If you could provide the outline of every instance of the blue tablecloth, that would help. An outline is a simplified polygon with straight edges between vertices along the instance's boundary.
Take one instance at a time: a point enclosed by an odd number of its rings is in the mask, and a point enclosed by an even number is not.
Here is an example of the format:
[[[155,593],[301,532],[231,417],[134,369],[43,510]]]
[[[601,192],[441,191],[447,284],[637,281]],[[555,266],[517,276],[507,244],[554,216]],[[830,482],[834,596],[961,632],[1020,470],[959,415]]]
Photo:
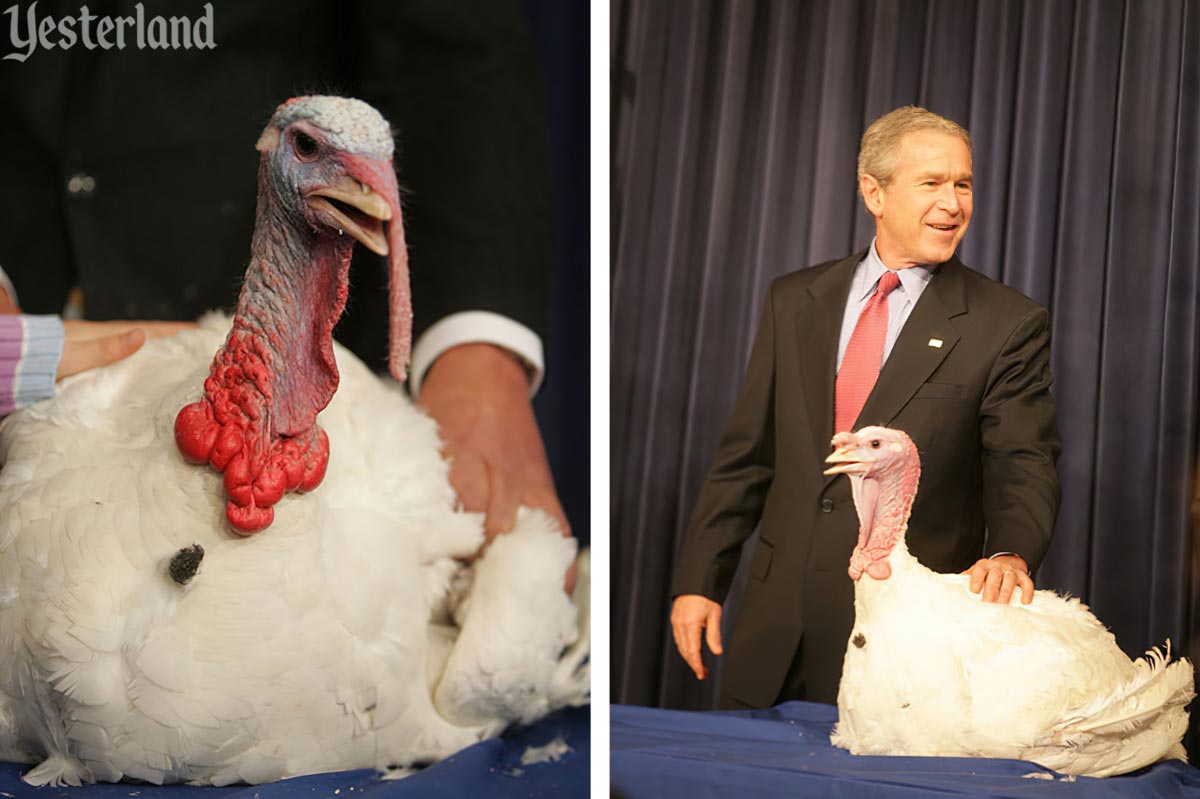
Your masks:
[[[586,707],[559,711],[530,726],[511,729],[501,737],[476,744],[447,759],[400,780],[382,781],[372,769],[314,775],[255,786],[231,786],[225,788],[131,784],[100,784],[74,788],[32,788],[19,779],[30,766],[0,763],[0,797],[23,797],[85,799],[282,799],[288,797],[347,799],[362,797],[369,799],[460,799],[464,797],[486,797],[490,799],[550,799],[588,796],[590,773],[590,709]],[[542,747],[561,736],[570,749],[556,761],[523,765],[520,760],[528,747]]]
[[[979,797],[1190,797],[1200,797],[1200,769],[1175,761],[1160,763],[1130,775],[1105,779],[1063,777],[1031,763],[1016,760],[855,756],[831,745],[828,738],[837,718],[836,707],[792,701],[768,710],[699,713],[621,706],[611,708],[611,783],[613,795],[625,799],[702,799],[709,796],[741,799],[797,797],[844,797],[855,799],[964,796]],[[1050,779],[1028,778],[1028,774],[1040,774]]]

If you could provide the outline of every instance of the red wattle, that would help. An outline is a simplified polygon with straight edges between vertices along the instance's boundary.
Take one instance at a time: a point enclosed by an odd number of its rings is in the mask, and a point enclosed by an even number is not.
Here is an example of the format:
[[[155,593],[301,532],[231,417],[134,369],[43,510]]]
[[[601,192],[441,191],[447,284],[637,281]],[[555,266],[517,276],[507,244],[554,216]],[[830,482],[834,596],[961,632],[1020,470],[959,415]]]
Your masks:
[[[263,350],[256,338],[235,331],[215,358],[209,378],[205,382],[205,396],[180,410],[175,423],[175,440],[183,457],[193,463],[209,463],[216,471],[224,473],[224,489],[229,499],[225,515],[235,532],[246,535],[262,530],[273,521],[273,507],[288,490],[310,491],[321,483],[330,457],[328,436],[315,425],[298,436],[271,437],[263,410],[271,405],[271,389]]]
[[[227,503],[226,517],[234,531],[240,535],[247,536],[260,531],[271,524],[273,520],[273,508],[260,508],[252,506],[246,507],[239,506],[232,502]]]
[[[185,459],[192,463],[199,464],[206,462],[215,442],[219,428],[206,413],[209,409],[209,405],[199,402],[184,407],[177,416],[174,431],[178,448]]]

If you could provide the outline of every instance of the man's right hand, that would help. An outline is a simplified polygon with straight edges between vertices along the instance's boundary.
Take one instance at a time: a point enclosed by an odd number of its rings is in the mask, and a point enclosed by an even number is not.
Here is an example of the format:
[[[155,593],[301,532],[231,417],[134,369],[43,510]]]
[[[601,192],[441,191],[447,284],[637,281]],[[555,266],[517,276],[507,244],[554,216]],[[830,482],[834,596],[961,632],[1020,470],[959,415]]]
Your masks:
[[[720,626],[722,611],[721,605],[701,595],[683,594],[676,597],[672,608],[671,621],[675,643],[680,653],[698,678],[702,680],[707,677],[708,671],[702,660],[700,643],[701,629],[705,629],[705,637],[710,651],[715,655],[723,654]]]

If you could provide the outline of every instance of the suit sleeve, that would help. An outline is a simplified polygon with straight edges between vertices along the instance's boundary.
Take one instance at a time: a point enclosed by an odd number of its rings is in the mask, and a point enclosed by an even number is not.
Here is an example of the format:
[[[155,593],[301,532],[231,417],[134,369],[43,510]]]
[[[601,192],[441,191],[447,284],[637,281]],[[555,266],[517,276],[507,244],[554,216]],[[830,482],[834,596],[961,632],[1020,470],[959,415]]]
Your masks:
[[[672,587],[672,595],[699,594],[723,603],[739,560],[742,544],[752,533],[760,520],[775,469],[774,430],[775,354],[774,286],[767,297],[741,392],[721,439],[715,461],[703,484],[683,542]]]
[[[1052,381],[1050,366],[1050,323],[1048,311],[1038,308],[1025,315],[1010,334],[992,368],[980,410],[980,431],[982,448],[983,510],[988,533],[985,553],[1014,552],[1024,557],[1032,572],[1039,566],[1049,546],[1059,508],[1060,486],[1055,465],[1061,449],[1050,388]]]

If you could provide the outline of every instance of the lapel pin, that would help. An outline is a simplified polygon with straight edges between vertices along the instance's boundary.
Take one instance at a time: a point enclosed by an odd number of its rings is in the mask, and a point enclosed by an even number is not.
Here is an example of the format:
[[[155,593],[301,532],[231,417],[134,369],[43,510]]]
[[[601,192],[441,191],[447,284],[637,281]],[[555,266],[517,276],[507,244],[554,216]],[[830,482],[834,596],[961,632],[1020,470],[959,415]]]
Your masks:
[[[931,338],[928,343],[928,346],[935,348],[941,348],[943,345],[943,340],[936,338]]]

